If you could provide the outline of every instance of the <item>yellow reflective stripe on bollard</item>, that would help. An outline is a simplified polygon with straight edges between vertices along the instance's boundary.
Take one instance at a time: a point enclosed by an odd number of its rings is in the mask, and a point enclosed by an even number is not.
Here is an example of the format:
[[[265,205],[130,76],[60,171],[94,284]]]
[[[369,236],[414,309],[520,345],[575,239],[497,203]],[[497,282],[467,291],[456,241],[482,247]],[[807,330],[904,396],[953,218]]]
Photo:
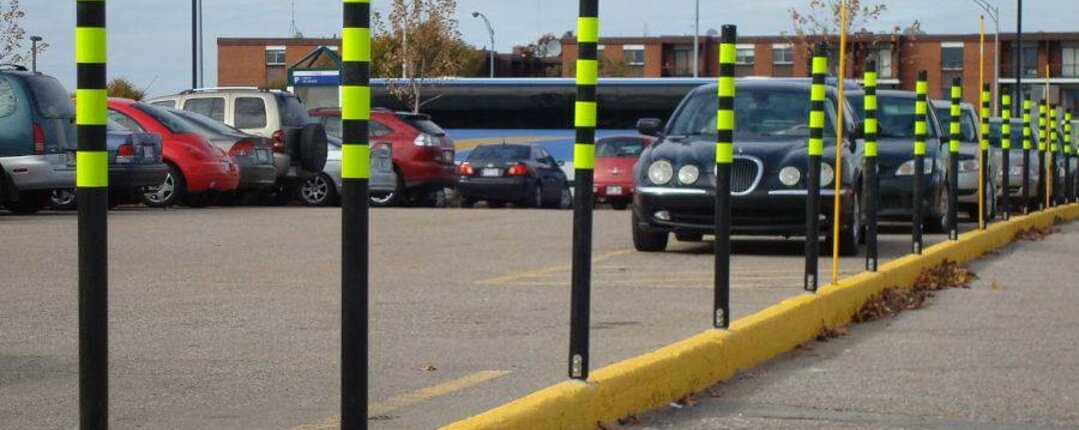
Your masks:
[[[720,97],[734,97],[735,93],[735,78],[731,77],[718,77],[717,94]]]
[[[107,125],[107,90],[101,89],[77,89],[75,102],[76,108],[76,115],[75,120],[77,125]]]
[[[716,143],[716,153],[715,162],[718,164],[729,164],[733,162],[733,145],[730,143]]]
[[[579,143],[574,143],[574,156],[573,161],[575,169],[593,170],[595,166],[595,144]]]
[[[344,28],[342,34],[343,40],[349,40],[354,43],[343,44],[341,51],[341,60],[355,62],[369,62],[371,58],[370,35],[370,28],[356,27],[358,28]]]
[[[597,109],[597,103],[595,102],[577,101],[579,102],[575,102],[575,127],[596,127]]]
[[[824,112],[820,111],[810,111],[810,121],[809,126],[812,128],[823,128],[824,124]]]
[[[352,144],[345,143],[342,147],[341,155],[342,159],[341,174],[343,179],[369,179],[370,175],[370,164],[369,160],[370,152],[368,145]]]
[[[735,44],[720,44],[720,53],[719,60],[721,64],[732,64],[736,63],[736,54],[737,50]]]
[[[866,72],[864,75],[864,82],[863,86],[877,86],[877,72]]]
[[[370,120],[370,87],[362,86],[341,86],[342,120]]]
[[[108,153],[105,151],[76,151],[76,186],[80,188],[102,188],[108,186]]]
[[[598,60],[577,60],[576,65],[577,68],[576,73],[576,80],[578,85],[596,85],[598,81]]]
[[[98,27],[77,27],[75,31],[76,43],[75,41],[76,59],[76,63],[102,64],[106,62],[107,54],[106,29]]]
[[[719,110],[717,113],[717,130],[733,130],[734,126],[735,114],[733,110]]]
[[[598,43],[598,36],[599,20],[595,17],[578,17],[578,43],[586,43],[590,42],[594,43]]]

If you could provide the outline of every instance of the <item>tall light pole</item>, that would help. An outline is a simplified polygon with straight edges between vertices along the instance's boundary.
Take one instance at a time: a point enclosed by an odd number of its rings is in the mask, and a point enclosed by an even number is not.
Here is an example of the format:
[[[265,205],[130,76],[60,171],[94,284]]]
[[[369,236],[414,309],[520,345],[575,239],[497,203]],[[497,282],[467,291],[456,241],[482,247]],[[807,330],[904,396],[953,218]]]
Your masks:
[[[695,21],[694,44],[694,72],[693,74],[694,78],[699,78],[699,74],[700,70],[699,66],[700,54],[700,43],[699,39],[700,31],[700,0],[696,0],[695,5]]]
[[[486,26],[489,33],[491,45],[490,46],[490,78],[495,78],[495,41],[494,36],[495,34],[490,22],[487,17],[483,14],[477,11],[476,11],[471,14],[475,18],[482,18]]]
[[[994,76],[992,88],[993,90],[993,108],[994,114],[999,115],[999,74],[1000,66],[999,62],[1000,54],[1000,46],[999,39],[1000,33],[999,8],[992,5],[986,0],[972,0],[985,11],[994,22],[995,26],[994,47]],[[1013,96],[1013,101],[1019,99]]]
[[[39,36],[31,36],[30,39],[32,43],[32,64],[31,71],[35,73],[37,72],[37,66],[38,42],[42,42],[43,38]]]
[[[191,11],[192,15],[191,22],[191,43],[192,69],[191,88],[198,88],[198,76],[199,68],[198,43],[199,39],[198,34],[199,19],[198,6],[198,0],[191,0]]]

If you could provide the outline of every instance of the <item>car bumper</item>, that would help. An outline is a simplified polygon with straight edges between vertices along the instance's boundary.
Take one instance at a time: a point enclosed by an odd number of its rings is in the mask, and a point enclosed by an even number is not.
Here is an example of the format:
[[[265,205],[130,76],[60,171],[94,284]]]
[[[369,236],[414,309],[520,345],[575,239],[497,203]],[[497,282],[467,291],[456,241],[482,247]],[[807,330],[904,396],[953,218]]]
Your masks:
[[[132,190],[136,190],[143,187],[161,185],[164,181],[168,170],[166,165],[162,163],[142,165],[110,165],[109,172],[109,182],[110,188],[117,189]]]
[[[429,161],[431,162],[421,162],[403,163],[399,164],[401,171],[404,176],[404,180],[406,188],[437,189],[457,186],[459,177],[458,177],[456,165],[439,162]]]
[[[69,165],[57,163],[52,163],[44,156],[30,156],[4,157],[0,161],[16,189],[22,191],[47,189],[70,188],[75,186],[75,169],[73,165]]]
[[[273,165],[240,165],[240,179],[238,189],[245,190],[259,190],[272,187],[277,182],[277,171]]]
[[[391,170],[382,170],[372,168],[368,182],[369,191],[374,192],[387,193],[396,190],[396,174]],[[341,164],[340,160],[328,160],[324,168],[323,173],[330,177],[335,185],[336,189],[340,190],[343,185],[341,174]]]
[[[512,201],[527,198],[530,188],[530,184],[527,178],[523,177],[514,177],[512,178],[461,178],[457,185],[457,190],[462,197],[475,200],[497,200]]]
[[[893,176],[881,178],[880,183],[880,204],[878,210],[878,216],[882,219],[908,219],[913,216],[913,188],[914,180],[913,176]],[[923,214],[927,217],[932,216],[932,211],[935,206],[934,199],[934,180],[932,174],[926,174],[922,184],[923,190],[922,204]]]
[[[593,189],[594,195],[597,202],[625,202],[632,201],[635,190],[633,184],[611,183],[596,183]]]
[[[681,233],[710,234],[714,232],[715,194],[712,190],[696,190],[697,192],[672,191],[668,188],[641,187],[634,196],[634,210],[643,227],[649,230]],[[731,219],[731,234],[744,235],[773,235],[796,236],[805,234],[807,199],[805,190],[782,190],[769,193],[761,191],[744,196],[732,196]],[[821,201],[821,225],[826,226],[831,218],[835,192],[831,190],[822,190]],[[850,189],[841,191],[844,219],[849,220],[853,202]]]
[[[192,193],[197,193],[213,191],[222,192],[235,190],[239,185],[241,177],[239,168],[232,162],[213,161],[211,162],[201,162],[188,172],[184,172],[187,183],[187,190]]]

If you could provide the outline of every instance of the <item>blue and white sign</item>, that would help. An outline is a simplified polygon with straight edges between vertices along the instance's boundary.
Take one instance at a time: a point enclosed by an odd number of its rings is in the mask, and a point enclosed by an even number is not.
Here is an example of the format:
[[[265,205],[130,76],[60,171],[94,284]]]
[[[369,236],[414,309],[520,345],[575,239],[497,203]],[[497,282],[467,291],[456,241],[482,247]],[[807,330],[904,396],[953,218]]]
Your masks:
[[[292,75],[293,82],[292,83],[293,86],[339,86],[341,81],[338,71],[334,70],[328,71],[294,71]]]

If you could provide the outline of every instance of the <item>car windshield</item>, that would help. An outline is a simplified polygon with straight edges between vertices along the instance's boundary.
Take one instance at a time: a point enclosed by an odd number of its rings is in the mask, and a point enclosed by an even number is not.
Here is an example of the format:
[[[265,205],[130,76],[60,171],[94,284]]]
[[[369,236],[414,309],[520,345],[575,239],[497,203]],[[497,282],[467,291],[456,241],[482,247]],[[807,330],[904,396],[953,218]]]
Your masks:
[[[877,118],[878,122],[878,130],[877,137],[882,138],[901,138],[914,139],[914,120],[915,100],[909,97],[893,96],[878,96]],[[848,98],[849,102],[855,108],[860,118],[864,118],[864,95],[853,95]],[[931,118],[927,118],[927,137],[932,138],[937,137],[936,128],[930,125]]]
[[[478,147],[469,154],[467,161],[474,163],[502,163],[524,161],[529,158],[530,150],[529,146],[515,145],[489,145]]]
[[[751,88],[738,90],[734,99],[735,113],[735,139],[779,137],[809,138],[808,122],[810,110],[809,91],[800,89]],[[670,134],[680,136],[715,135],[718,104],[718,96],[713,92],[693,94],[671,123]],[[834,136],[834,123],[830,115],[826,115],[825,136]],[[829,110],[834,110],[834,104],[830,104]]]
[[[966,110],[962,110],[960,117],[960,141],[965,142],[977,142],[977,133],[972,114]],[[942,130],[950,130],[951,118],[951,114],[950,107],[944,107],[940,108],[934,108],[941,124]]]
[[[644,143],[641,138],[631,137],[615,137],[613,138],[607,138],[598,140],[596,144],[596,157],[638,158],[644,148]]]
[[[1014,120],[1010,122],[1011,126],[1009,136],[1010,134],[1010,142],[1011,146],[1021,148],[1023,139],[1022,132],[1023,126],[1021,122]],[[1001,123],[999,119],[994,119],[990,121],[990,127],[988,139],[990,144],[995,147],[1001,147]],[[1032,132],[1032,144],[1036,144],[1036,132]]]
[[[276,98],[280,111],[282,124],[291,127],[302,127],[307,124],[310,120],[308,112],[298,97],[290,95],[278,95]]]
[[[167,111],[163,108],[140,103],[132,105],[137,109],[150,116],[160,123],[171,132],[177,134],[194,133],[198,134],[198,130],[192,124],[181,118]]]
[[[65,119],[74,118],[75,114],[74,105],[70,95],[58,80],[50,76],[40,75],[27,75],[25,79],[28,83],[30,88],[33,93],[36,107],[40,115],[47,118],[58,118]]]
[[[425,116],[418,116],[400,115],[399,118],[424,133],[431,135],[440,137],[446,135],[446,132],[434,122]]]
[[[188,111],[173,109],[166,109],[170,112],[188,121],[197,127],[213,133],[222,134],[230,134],[243,133],[242,131],[212,119],[204,115],[197,113]]]

